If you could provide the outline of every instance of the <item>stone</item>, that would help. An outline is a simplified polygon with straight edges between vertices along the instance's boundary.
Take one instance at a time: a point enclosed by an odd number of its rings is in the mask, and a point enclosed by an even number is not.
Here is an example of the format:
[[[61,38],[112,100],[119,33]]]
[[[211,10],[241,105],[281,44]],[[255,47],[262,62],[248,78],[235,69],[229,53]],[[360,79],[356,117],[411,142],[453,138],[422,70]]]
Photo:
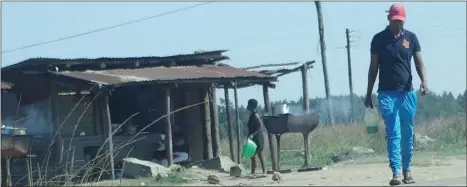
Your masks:
[[[243,170],[243,168],[239,165],[234,165],[236,166],[232,166],[230,169],[230,176],[235,177],[241,177]]]
[[[219,176],[211,174],[212,175],[208,175],[207,180],[208,183],[213,184],[219,184],[220,182],[220,180]]]
[[[414,138],[415,144],[414,149],[417,150],[423,150],[427,148],[428,146],[434,142],[435,142],[435,139],[433,139],[425,135],[415,134],[415,140]]]
[[[365,155],[374,154],[374,150],[369,148],[361,147],[353,147],[349,152],[348,154],[351,155]]]
[[[172,172],[182,172],[184,168],[181,166],[176,164],[172,164],[174,165],[169,166],[169,170]]]
[[[276,182],[278,182],[282,181],[282,178],[281,173],[277,172],[275,172],[272,174],[272,178],[271,179]]]
[[[134,158],[124,158],[123,161],[125,165],[124,164],[124,169],[122,174],[124,177],[133,178],[139,178],[154,177],[152,178],[161,177],[167,177],[170,172],[170,169],[158,164],[149,161],[141,160]]]
[[[236,163],[232,161],[229,157],[223,156],[218,156],[220,157],[216,157],[209,160],[203,161],[196,165],[200,168],[204,169],[217,170],[223,172],[230,172],[230,168],[237,165]]]

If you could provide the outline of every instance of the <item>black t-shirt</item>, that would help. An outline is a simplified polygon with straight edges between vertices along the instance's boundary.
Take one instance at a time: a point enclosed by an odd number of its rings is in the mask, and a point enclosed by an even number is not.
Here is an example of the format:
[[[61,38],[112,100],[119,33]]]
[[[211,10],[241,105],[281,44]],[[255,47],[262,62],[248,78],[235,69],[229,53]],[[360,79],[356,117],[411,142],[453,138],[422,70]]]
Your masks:
[[[386,29],[380,32],[373,37],[371,44],[371,54],[375,54],[378,55],[379,71],[379,81],[378,92],[383,91],[409,91],[413,89],[411,67],[411,60],[415,52],[419,52],[421,49],[417,36],[413,33],[407,30],[403,30],[399,36],[395,37],[387,27]]]

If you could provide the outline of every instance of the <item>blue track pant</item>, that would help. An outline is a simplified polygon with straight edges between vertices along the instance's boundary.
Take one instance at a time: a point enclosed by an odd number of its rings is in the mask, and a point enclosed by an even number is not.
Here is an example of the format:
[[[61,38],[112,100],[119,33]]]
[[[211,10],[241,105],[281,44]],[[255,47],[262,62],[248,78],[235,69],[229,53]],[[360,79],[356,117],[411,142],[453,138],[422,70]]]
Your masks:
[[[401,173],[401,169],[405,171],[410,171],[411,167],[414,143],[414,117],[416,112],[417,100],[416,92],[414,90],[410,91],[380,91],[378,95],[378,99],[381,113],[386,125],[386,135],[388,155],[390,166],[394,175]]]

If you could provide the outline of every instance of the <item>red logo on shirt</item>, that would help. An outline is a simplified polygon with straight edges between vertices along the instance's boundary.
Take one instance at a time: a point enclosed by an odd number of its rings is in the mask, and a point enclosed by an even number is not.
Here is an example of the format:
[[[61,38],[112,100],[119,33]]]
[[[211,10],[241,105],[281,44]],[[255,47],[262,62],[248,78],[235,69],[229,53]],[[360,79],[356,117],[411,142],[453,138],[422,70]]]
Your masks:
[[[409,48],[409,43],[405,38],[402,43],[402,44],[405,48]]]

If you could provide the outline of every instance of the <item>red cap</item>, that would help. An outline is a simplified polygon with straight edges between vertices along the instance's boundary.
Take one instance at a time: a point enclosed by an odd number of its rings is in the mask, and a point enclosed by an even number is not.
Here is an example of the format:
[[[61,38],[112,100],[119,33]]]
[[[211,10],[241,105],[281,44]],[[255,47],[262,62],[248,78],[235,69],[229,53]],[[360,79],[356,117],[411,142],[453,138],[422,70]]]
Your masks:
[[[391,21],[394,20],[398,20],[405,21],[406,17],[406,12],[404,6],[401,4],[394,4],[390,7],[389,14],[389,18]]]

